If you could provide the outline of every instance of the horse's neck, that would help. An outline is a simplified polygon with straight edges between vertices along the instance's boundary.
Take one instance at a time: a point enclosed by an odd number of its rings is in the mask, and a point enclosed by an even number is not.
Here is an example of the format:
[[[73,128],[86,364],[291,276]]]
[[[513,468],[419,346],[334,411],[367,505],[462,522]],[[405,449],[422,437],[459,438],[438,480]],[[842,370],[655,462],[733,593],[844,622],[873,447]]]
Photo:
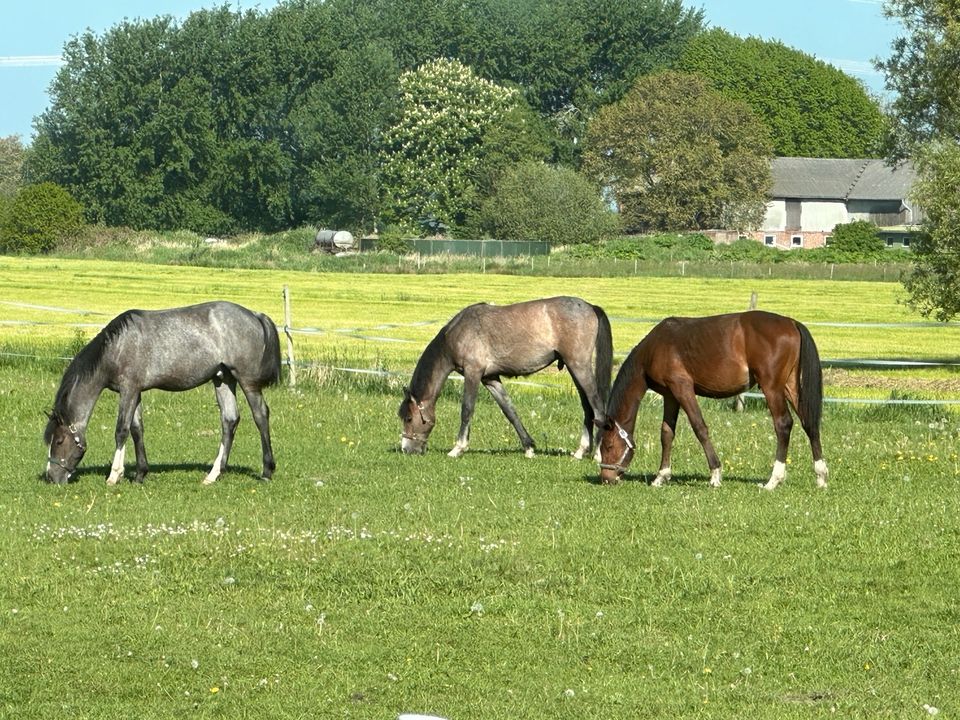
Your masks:
[[[440,352],[427,357],[426,353],[422,356],[415,370],[411,390],[415,398],[420,402],[433,403],[438,395],[445,381],[454,369],[454,365],[446,353]]]
[[[623,388],[615,386],[611,394],[612,398],[615,394],[618,399],[616,406],[611,408],[610,417],[618,422],[626,430],[632,434],[635,424],[639,406],[647,391],[646,377],[642,368],[634,364],[634,372],[626,378]]]
[[[86,427],[100,395],[106,386],[99,378],[98,373],[94,373],[77,381],[69,392],[64,397],[60,414],[66,423],[81,429]]]

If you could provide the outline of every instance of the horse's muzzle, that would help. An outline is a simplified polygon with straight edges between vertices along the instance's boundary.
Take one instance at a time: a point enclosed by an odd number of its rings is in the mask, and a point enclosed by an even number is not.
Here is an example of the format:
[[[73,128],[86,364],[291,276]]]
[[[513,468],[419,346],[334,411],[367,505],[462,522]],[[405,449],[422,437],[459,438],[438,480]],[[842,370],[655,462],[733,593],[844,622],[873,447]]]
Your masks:
[[[626,469],[619,465],[605,464],[600,464],[600,483],[607,485],[613,485],[619,483]]]
[[[425,454],[427,442],[405,435],[401,437],[401,448],[404,454]]]

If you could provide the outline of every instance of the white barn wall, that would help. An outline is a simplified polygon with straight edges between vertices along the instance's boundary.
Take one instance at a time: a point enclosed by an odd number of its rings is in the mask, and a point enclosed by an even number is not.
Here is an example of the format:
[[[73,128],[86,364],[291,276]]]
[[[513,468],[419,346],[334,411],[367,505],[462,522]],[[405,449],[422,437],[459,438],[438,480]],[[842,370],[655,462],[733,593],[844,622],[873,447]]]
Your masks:
[[[801,226],[804,230],[816,232],[832,232],[836,224],[849,222],[845,202],[815,201],[806,200],[801,203]]]

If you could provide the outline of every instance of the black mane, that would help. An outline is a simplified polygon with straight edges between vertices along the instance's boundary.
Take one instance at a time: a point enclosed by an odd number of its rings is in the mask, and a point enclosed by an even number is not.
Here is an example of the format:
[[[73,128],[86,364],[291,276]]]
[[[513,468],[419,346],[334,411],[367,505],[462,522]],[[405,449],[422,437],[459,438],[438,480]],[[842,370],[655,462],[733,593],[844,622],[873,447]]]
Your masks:
[[[122,334],[138,311],[128,310],[113,319],[85,346],[77,354],[70,363],[63,377],[57,392],[44,440],[48,440],[56,424],[66,424],[71,421],[68,405],[71,392],[78,382],[95,373],[101,363],[104,353],[115,338]]]

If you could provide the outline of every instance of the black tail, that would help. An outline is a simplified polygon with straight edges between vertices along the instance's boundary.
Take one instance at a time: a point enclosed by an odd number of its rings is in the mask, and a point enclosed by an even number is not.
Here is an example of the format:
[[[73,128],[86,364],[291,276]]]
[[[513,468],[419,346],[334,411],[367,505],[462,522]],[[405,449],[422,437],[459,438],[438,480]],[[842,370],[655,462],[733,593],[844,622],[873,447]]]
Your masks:
[[[280,380],[281,365],[280,346],[278,333],[275,323],[267,316],[260,313],[255,313],[263,328],[264,336],[264,348],[261,366],[260,383],[264,386],[268,386],[276,383]]]
[[[602,403],[602,407],[606,407],[610,388],[613,352],[611,326],[607,315],[600,306],[592,305],[597,318],[598,324],[595,345],[596,358],[595,363],[595,381]]]
[[[795,322],[801,338],[799,359],[798,406],[797,411],[804,429],[819,431],[822,413],[823,395],[822,369],[818,350],[808,329],[801,323]]]

